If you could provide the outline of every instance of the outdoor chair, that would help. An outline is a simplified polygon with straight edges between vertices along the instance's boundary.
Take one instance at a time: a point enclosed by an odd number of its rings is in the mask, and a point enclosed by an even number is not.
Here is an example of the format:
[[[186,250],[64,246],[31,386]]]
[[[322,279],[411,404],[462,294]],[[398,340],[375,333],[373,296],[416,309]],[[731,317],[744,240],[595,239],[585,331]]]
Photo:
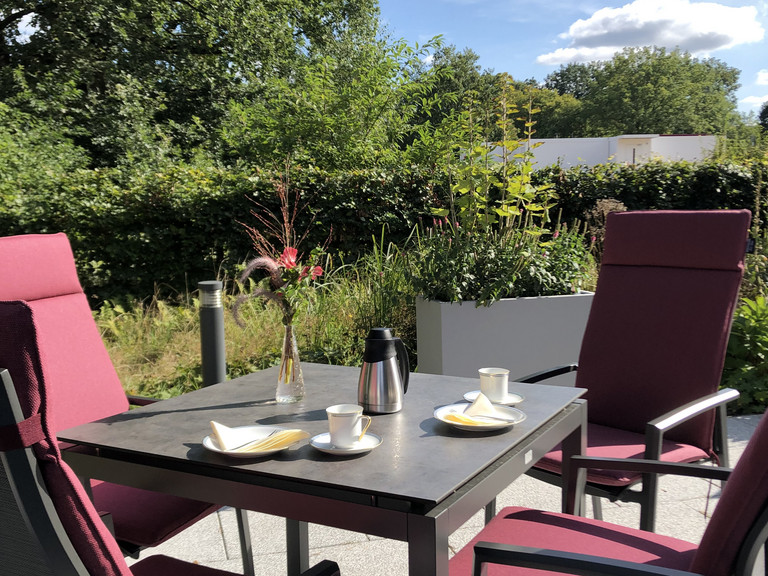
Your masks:
[[[587,389],[588,411],[587,456],[687,462],[712,461],[728,467],[725,404],[739,396],[736,390],[726,389],[718,391],[733,314],[738,298],[750,220],[749,210],[724,211],[647,211],[612,213],[607,218],[603,259],[577,365],[564,366],[516,380],[532,383],[577,369],[575,385]],[[586,493],[593,496],[594,518],[601,519],[600,498],[640,503],[640,528],[654,531],[658,477],[656,470],[625,468],[618,470],[588,469]],[[540,459],[528,474],[551,483],[560,483],[562,454],[557,448]]]
[[[51,395],[49,389],[41,383],[35,364],[35,351],[31,350],[25,366],[34,374],[19,387],[25,392],[18,396],[8,370],[0,371],[0,505],[0,557],[3,573],[15,576],[85,576],[89,575],[110,576],[234,576],[234,574],[161,555],[149,556],[129,568],[114,537],[86,494],[84,487],[64,460],[55,436]],[[338,565],[327,560],[304,572],[304,576],[339,576]]]
[[[50,400],[49,408],[53,428],[51,433],[129,410],[129,403],[103,342],[77,275],[73,254],[67,237],[63,234],[29,235],[0,238],[0,368],[8,369],[18,388],[21,401],[31,388],[30,377],[38,377]],[[137,556],[140,550],[160,544],[202,518],[218,509],[217,505],[100,481],[84,480],[85,486],[97,509],[111,514],[116,538],[125,554]],[[253,574],[250,538],[244,511],[237,510],[245,573]],[[31,353],[37,358],[33,374],[24,363]],[[131,403],[144,404],[153,400],[133,398]]]
[[[643,471],[728,480],[699,544],[602,521],[517,507],[505,508],[466,546],[450,560],[450,576],[498,576],[502,575],[533,576],[541,570],[593,576],[683,576],[690,573],[706,576],[751,576],[768,537],[768,417],[764,414],[747,447],[732,472],[726,468],[643,460],[597,459],[581,456],[572,458],[573,468],[593,467],[607,469],[616,466],[628,467],[632,465]],[[569,482],[577,482],[579,474],[582,479],[577,485],[583,489],[583,474],[571,470]],[[766,573],[764,567],[754,573]]]

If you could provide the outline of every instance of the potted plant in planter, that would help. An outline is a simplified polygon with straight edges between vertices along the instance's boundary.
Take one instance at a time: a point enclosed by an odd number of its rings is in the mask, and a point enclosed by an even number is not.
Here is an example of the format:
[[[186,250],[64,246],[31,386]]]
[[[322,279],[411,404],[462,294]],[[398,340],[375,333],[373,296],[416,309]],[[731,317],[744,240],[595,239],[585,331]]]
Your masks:
[[[433,226],[420,231],[413,281],[420,296],[416,303],[417,325],[418,369],[423,372],[476,377],[478,368],[492,366],[509,368],[511,378],[576,361],[593,294],[581,290],[594,270],[590,250],[578,226],[569,228],[549,218],[556,198],[549,186],[537,187],[532,184],[533,158],[531,142],[534,123],[532,117],[537,111],[528,106],[524,139],[507,140],[504,122],[501,141],[489,144],[477,143],[471,113],[464,116],[464,133],[471,137],[461,144],[462,155],[455,169],[448,206],[434,211]],[[566,384],[571,375],[559,377]]]

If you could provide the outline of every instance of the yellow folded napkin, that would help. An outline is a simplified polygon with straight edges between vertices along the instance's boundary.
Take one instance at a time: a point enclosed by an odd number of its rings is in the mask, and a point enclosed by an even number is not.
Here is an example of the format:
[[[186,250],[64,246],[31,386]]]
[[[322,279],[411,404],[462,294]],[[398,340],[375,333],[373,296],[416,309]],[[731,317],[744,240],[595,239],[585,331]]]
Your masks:
[[[211,428],[219,446],[223,450],[231,452],[259,452],[286,448],[295,443],[310,436],[307,432],[297,429],[290,429],[275,431],[266,437],[254,439],[253,428],[231,428],[211,420]]]
[[[471,426],[487,425],[492,421],[488,420],[482,420],[471,417],[466,416],[457,412],[449,412],[443,415],[444,420],[464,425],[473,425]]]
[[[500,416],[497,411],[496,408],[484,394],[480,393],[470,406],[467,407],[463,413],[453,412],[449,412],[443,416],[447,420],[465,425],[476,425],[480,426],[495,423],[500,423],[508,419],[504,416]]]

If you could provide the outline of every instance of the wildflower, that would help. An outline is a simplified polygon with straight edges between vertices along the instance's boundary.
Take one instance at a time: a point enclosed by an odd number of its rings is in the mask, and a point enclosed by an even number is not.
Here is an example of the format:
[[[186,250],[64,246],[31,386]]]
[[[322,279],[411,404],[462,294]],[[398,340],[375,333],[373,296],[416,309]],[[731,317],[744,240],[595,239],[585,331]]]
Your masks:
[[[293,247],[286,247],[278,261],[278,265],[283,267],[288,270],[292,269],[296,267],[297,263],[298,250]]]

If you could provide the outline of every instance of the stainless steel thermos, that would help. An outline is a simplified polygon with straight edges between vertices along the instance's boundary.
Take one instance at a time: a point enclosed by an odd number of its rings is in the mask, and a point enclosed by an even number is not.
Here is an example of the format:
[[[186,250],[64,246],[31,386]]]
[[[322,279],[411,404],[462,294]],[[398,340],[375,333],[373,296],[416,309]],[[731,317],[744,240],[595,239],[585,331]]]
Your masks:
[[[392,331],[388,328],[372,328],[366,338],[361,372],[358,387],[358,401],[365,411],[371,413],[392,413],[400,411],[403,405],[403,398],[408,386],[409,376],[409,365],[408,354],[402,341],[398,338],[392,336]]]

